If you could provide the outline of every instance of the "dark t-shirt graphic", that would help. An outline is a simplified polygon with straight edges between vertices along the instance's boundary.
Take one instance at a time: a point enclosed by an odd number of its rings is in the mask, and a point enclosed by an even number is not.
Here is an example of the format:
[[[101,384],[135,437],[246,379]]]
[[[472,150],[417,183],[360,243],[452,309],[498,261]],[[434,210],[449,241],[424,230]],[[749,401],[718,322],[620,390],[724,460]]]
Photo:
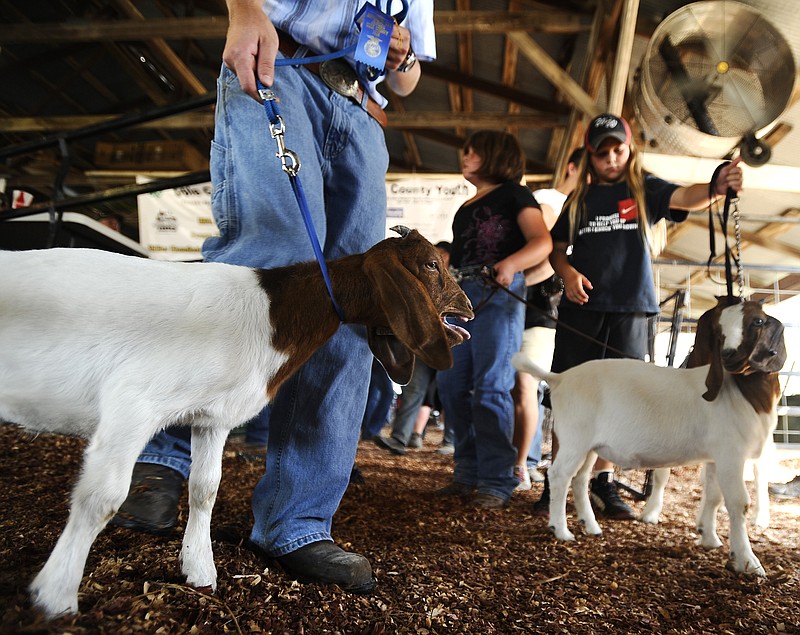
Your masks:
[[[453,243],[451,251],[451,264],[457,268],[475,265],[491,265],[522,248],[527,242],[518,225],[517,218],[520,211],[527,207],[539,207],[528,187],[508,182],[501,185],[473,203],[466,203],[459,208],[453,220]]]

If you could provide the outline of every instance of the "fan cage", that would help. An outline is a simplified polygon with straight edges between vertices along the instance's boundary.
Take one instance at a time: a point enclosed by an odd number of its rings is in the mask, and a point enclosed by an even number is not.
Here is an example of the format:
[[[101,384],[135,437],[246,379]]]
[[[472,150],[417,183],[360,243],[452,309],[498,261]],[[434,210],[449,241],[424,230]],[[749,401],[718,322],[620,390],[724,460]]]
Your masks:
[[[779,117],[789,104],[794,86],[795,66],[791,49],[779,31],[748,5],[726,0],[710,1],[686,5],[662,21],[650,40],[637,76],[637,88],[634,106],[646,143],[663,151],[712,158],[724,157],[746,135],[759,133]],[[660,51],[666,39],[677,57],[688,82],[671,71]],[[713,129],[705,129],[706,121],[698,122],[686,102],[694,98],[713,125]]]

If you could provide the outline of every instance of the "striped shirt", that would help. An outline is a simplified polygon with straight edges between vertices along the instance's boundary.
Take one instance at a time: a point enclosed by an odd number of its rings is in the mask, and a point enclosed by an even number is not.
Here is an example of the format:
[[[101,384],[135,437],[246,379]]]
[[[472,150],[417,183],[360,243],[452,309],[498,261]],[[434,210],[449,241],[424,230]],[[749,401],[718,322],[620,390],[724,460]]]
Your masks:
[[[361,7],[366,4],[365,0],[264,0],[262,7],[275,27],[291,35],[297,42],[305,45],[315,52],[324,54],[341,50],[357,43],[360,34],[353,20]],[[409,8],[407,16],[401,24],[411,32],[413,49],[418,59],[430,61],[436,58],[435,37],[433,23],[433,0],[408,0]],[[369,95],[385,108],[387,100],[377,92],[376,85],[385,79],[384,75],[368,85]],[[386,11],[388,1],[391,14],[399,12],[403,4],[398,0],[374,0],[382,11]],[[347,60],[354,64],[352,56],[348,56]]]

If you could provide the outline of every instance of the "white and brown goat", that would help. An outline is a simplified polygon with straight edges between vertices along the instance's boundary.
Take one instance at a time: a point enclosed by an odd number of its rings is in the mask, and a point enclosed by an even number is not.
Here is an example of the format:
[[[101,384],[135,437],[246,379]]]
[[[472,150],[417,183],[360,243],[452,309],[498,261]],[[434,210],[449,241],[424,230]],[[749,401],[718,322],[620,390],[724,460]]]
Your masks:
[[[543,371],[522,354],[513,356],[514,367],[546,381],[550,385],[555,433],[560,447],[549,470],[550,502],[550,526],[559,540],[574,540],[566,519],[566,496],[571,481],[577,515],[587,534],[601,534],[601,529],[594,516],[588,494],[590,472],[598,455],[625,469],[659,468],[707,462],[705,491],[707,516],[701,521],[701,544],[709,549],[720,545],[715,528],[715,514],[723,496],[730,520],[730,549],[734,570],[750,575],[765,576],[765,571],[751,547],[745,522],[749,501],[743,475],[745,460],[758,457],[773,427],[779,391],[778,374],[786,359],[782,323],[764,313],[760,303],[750,301],[729,306],[722,302],[699,318],[709,322],[710,364],[690,369],[662,367],[636,360],[616,359],[590,361],[559,374]]]
[[[266,271],[217,263],[166,263],[83,249],[54,249],[24,252],[0,252],[0,419],[33,430],[84,436],[89,440],[80,477],[74,489],[69,520],[46,564],[30,586],[32,601],[49,617],[77,611],[77,594],[90,546],[127,496],[135,460],[148,440],[161,429],[178,424],[192,425],[192,468],[189,484],[190,511],[181,551],[182,570],[191,586],[216,588],[216,574],[210,537],[211,512],[220,480],[223,446],[230,430],[256,415],[290,375],[336,332],[339,324],[317,263],[304,263]],[[367,325],[369,345],[394,381],[406,384],[412,373],[415,356],[437,370],[452,366],[451,348],[469,336],[462,328],[446,323],[446,315],[462,320],[472,318],[471,304],[446,269],[438,250],[417,232],[402,228],[405,237],[385,239],[363,254],[345,257],[328,264],[333,292],[348,322]]]
[[[775,445],[771,435],[777,423],[777,413],[771,402],[763,403],[757,398],[750,402],[756,411],[771,411],[772,427],[759,457],[747,461],[748,466],[752,468],[755,497],[750,510],[750,521],[752,526],[761,529],[766,529],[770,522],[768,483],[769,464],[774,460]],[[706,486],[708,468],[714,470],[713,464],[709,466],[704,465],[701,474],[703,493],[696,518],[697,529],[702,537],[700,542],[709,547],[718,547],[722,544],[716,533],[716,513],[721,501],[719,487],[708,493]],[[715,317],[713,312],[706,312],[697,322],[695,333],[695,343],[684,364],[685,368],[693,368],[709,365],[715,353],[711,344],[715,336],[714,329]],[[657,524],[663,507],[664,493],[670,474],[670,468],[659,468],[652,471],[652,488],[639,518],[641,522]],[[751,377],[749,390],[745,394],[753,394],[753,389],[764,390],[771,394],[773,379],[762,372],[755,377]],[[711,479],[711,487],[715,486],[715,480]]]

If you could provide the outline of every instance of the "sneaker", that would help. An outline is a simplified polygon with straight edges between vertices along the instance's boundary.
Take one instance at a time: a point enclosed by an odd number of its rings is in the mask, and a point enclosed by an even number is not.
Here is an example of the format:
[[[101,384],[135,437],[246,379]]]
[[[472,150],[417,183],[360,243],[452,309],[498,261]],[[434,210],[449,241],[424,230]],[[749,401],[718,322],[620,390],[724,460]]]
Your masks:
[[[399,455],[404,455],[406,452],[406,447],[402,442],[391,436],[377,435],[373,440],[378,446],[388,450],[394,454]]]
[[[357,594],[369,594],[374,590],[376,583],[369,561],[361,555],[345,551],[331,541],[320,541],[305,545],[285,555],[273,558],[288,576],[302,583],[317,583],[338,585],[344,591]],[[263,556],[263,550],[250,543],[252,549]]]
[[[590,480],[590,499],[595,509],[600,512],[607,518],[617,520],[634,520],[636,515],[630,507],[621,500],[618,493],[616,484],[613,479],[613,475],[607,472],[602,472],[594,478]]]
[[[800,497],[800,474],[791,481],[781,484],[770,484],[768,489],[770,494],[777,498],[782,499],[795,498]]]
[[[439,497],[456,497],[467,498],[471,496],[475,490],[475,486],[468,485],[463,483],[452,481],[451,483],[444,487],[433,491],[433,495]]]
[[[414,432],[411,436],[408,443],[408,448],[417,449],[422,448],[423,444],[423,438],[421,434]]]
[[[479,509],[501,509],[506,507],[508,503],[505,499],[485,492],[477,492],[471,501],[473,506]]]
[[[536,517],[548,518],[549,516],[550,499],[549,484],[547,473],[545,473],[543,478],[544,486],[540,499],[533,505],[532,514]]]
[[[527,491],[531,489],[531,479],[526,466],[524,465],[515,465],[513,469],[513,473],[518,482],[514,491]]]
[[[436,452],[443,455],[454,455],[454,445],[445,443],[438,448]]]
[[[178,506],[183,487],[184,478],[179,472],[163,465],[144,463],[135,463],[129,493],[115,516],[111,519],[110,524],[117,526],[158,535],[169,535],[178,523]]]

